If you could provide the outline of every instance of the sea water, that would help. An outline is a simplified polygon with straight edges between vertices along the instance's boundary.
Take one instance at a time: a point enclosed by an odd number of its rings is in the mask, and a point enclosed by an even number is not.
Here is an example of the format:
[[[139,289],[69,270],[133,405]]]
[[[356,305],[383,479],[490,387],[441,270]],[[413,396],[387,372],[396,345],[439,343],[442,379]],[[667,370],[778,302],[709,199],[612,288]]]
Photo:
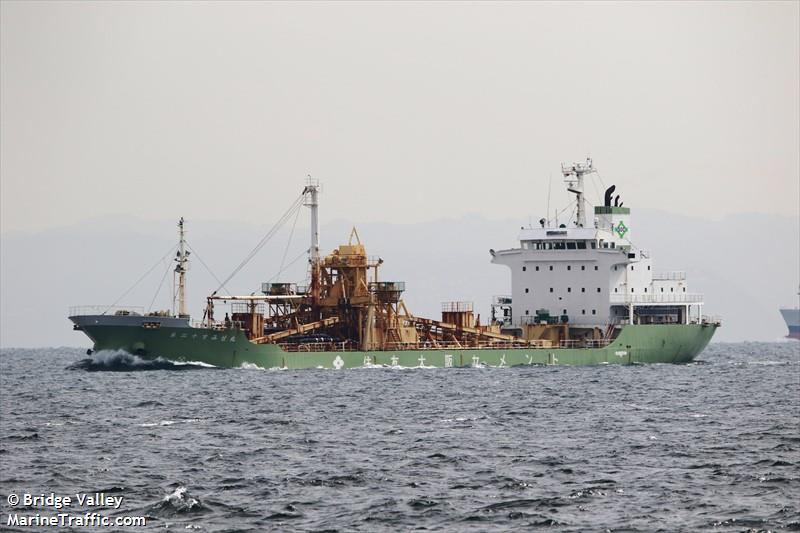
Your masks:
[[[48,506],[9,505],[9,494],[72,497],[72,515],[145,516],[146,527],[45,527],[49,531],[142,531],[160,529],[214,531],[390,531],[404,530],[469,531],[545,529],[555,531],[733,531],[800,530],[800,342],[711,344],[694,364],[621,366],[434,369],[373,368],[345,370],[264,371],[255,368],[219,369],[162,361],[148,362],[120,353],[100,353],[88,358],[81,349],[4,349],[0,359],[0,530],[29,531],[35,528],[7,523],[9,516],[56,515]],[[76,494],[121,502],[118,508],[77,505]]]

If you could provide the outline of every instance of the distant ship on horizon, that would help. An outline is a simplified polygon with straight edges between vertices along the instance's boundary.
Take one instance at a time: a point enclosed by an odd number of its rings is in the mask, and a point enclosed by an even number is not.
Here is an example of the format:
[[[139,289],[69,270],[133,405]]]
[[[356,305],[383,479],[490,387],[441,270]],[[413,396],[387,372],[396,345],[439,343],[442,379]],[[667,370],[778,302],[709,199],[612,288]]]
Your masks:
[[[789,333],[785,338],[800,340],[800,307],[793,308],[783,308],[779,310],[788,328]],[[797,295],[800,297],[800,290]]]

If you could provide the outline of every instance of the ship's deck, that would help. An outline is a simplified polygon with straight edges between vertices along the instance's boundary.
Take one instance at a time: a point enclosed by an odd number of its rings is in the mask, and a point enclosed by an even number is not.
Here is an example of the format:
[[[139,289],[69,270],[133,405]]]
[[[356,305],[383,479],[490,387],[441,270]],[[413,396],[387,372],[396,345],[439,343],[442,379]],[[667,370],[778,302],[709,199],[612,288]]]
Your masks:
[[[563,340],[557,343],[544,340],[536,340],[525,342],[501,342],[470,344],[449,341],[445,342],[395,343],[388,343],[384,346],[372,348],[366,351],[410,351],[431,350],[498,350],[523,349],[599,348],[605,347],[614,341],[613,339],[590,340]],[[363,348],[354,343],[344,342],[331,342],[329,343],[278,343],[281,349],[287,352],[348,352],[365,351]]]

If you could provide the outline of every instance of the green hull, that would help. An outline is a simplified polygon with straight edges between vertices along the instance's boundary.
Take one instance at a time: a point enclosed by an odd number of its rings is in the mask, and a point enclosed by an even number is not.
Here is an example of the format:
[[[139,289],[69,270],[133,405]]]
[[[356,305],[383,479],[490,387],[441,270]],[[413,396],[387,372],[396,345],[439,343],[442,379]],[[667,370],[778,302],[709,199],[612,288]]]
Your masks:
[[[626,325],[612,343],[603,348],[527,348],[505,349],[436,349],[393,351],[351,351],[289,352],[274,344],[253,344],[246,339],[241,331],[182,327],[165,327],[149,330],[141,327],[85,324],[80,328],[95,342],[94,350],[121,350],[148,359],[162,358],[175,361],[194,361],[220,367],[236,367],[252,365],[266,369],[273,368],[301,369],[310,368],[353,368],[377,365],[408,367],[451,367],[484,366],[498,367],[535,364],[587,365],[602,364],[667,363],[689,363],[707,346],[718,326],[714,324]]]

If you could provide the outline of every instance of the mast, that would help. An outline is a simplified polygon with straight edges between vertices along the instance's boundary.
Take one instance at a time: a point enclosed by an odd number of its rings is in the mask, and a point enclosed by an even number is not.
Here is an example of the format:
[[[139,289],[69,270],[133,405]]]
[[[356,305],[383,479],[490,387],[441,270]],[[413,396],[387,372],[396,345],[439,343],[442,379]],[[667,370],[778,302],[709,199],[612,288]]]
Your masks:
[[[572,165],[566,165],[562,163],[562,173],[567,184],[567,190],[572,193],[576,194],[577,209],[576,218],[576,226],[581,227],[585,227],[586,223],[584,192],[584,175],[596,172],[593,166],[591,158],[587,158],[585,163],[576,163]]]
[[[186,245],[184,223],[183,217],[181,217],[178,224],[179,232],[179,248],[175,260],[177,264],[174,271],[178,275],[177,292],[177,313],[179,317],[184,317],[188,316],[186,304],[186,273],[188,269],[188,257],[191,253],[186,250]],[[173,301],[173,309],[175,306],[175,298]]]
[[[311,214],[311,245],[309,251],[309,261],[311,265],[311,291],[312,297],[315,303],[319,301],[320,295],[320,269],[319,264],[320,258],[319,253],[320,247],[318,209],[319,205],[318,197],[320,188],[318,179],[314,179],[309,176],[303,192],[305,199],[304,205],[310,208]]]

